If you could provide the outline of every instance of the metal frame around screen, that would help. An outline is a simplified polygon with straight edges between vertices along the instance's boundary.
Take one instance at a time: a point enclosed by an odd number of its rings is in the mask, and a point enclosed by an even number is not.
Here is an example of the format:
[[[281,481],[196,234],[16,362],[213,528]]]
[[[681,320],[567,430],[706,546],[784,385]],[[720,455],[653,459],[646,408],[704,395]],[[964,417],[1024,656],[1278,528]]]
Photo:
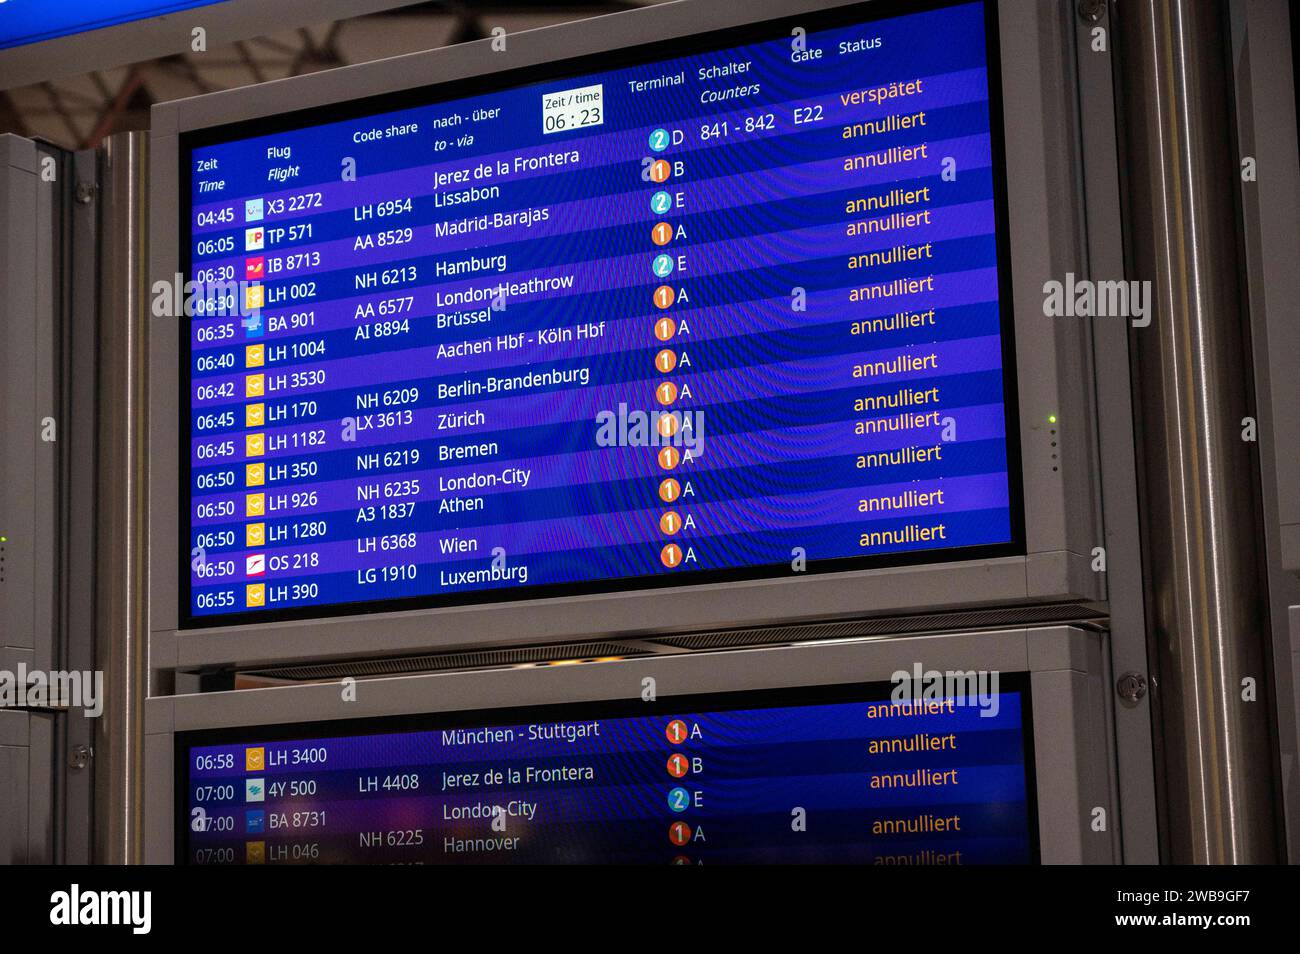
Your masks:
[[[176,424],[181,321],[156,319],[151,336],[151,509],[152,521],[151,664],[157,671],[497,645],[556,642],[597,636],[646,634],[920,610],[1103,597],[1102,579],[1088,566],[1098,537],[1094,434],[1091,419],[1090,356],[1085,325],[1042,316],[1042,283],[1069,271],[1084,272],[1078,187],[1068,163],[1043,168],[1048,148],[1073,148],[1070,120],[1051,107],[1043,88],[1066,84],[1035,41],[1045,14],[1033,0],[1003,0],[998,8],[1005,126],[1016,356],[1018,396],[1026,553],[1016,556],[596,594],[235,625],[179,632],[178,567],[189,563],[178,550],[178,436]],[[740,12],[725,4],[691,0],[510,36],[506,51],[495,54],[487,41],[157,106],[153,112],[151,196],[152,278],[166,281],[180,269],[176,220],[181,134],[300,110],[494,73],[852,4],[797,0],[757,0]]]

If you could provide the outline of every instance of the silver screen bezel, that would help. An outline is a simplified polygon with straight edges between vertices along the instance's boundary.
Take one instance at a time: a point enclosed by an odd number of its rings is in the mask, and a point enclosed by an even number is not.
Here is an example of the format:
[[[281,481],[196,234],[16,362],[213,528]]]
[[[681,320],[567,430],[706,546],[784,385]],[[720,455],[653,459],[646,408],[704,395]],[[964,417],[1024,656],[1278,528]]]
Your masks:
[[[1019,556],[553,598],[180,629],[178,566],[189,562],[178,550],[178,443],[174,400],[179,388],[179,321],[155,319],[150,333],[151,667],[157,670],[244,666],[309,659],[370,656],[497,645],[517,645],[955,608],[1102,599],[1103,580],[1091,567],[1092,548],[1098,544],[1095,439],[1091,426],[1090,354],[1087,325],[1043,317],[1042,283],[1063,276],[1083,260],[1082,198],[1067,163],[1043,166],[1044,153],[1072,140],[1072,117],[1055,106],[1067,90],[1046,37],[1070,42],[1058,23],[1061,11],[1029,0],[1000,0],[999,15],[1009,208],[1026,553]],[[179,140],[182,133],[448,81],[853,4],[807,0],[758,0],[739,10],[723,2],[683,1],[510,36],[501,53],[485,41],[155,106],[151,134],[151,279],[166,282],[180,269],[176,222]]]

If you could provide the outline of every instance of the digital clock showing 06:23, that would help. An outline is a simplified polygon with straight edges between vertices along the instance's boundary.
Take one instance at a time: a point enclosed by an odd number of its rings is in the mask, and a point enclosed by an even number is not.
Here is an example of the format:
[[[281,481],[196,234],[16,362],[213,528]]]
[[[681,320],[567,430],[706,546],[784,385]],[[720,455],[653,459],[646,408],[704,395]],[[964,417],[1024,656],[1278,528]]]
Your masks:
[[[596,84],[564,91],[543,94],[543,134],[549,134],[599,126],[604,123],[603,96],[603,84]]]

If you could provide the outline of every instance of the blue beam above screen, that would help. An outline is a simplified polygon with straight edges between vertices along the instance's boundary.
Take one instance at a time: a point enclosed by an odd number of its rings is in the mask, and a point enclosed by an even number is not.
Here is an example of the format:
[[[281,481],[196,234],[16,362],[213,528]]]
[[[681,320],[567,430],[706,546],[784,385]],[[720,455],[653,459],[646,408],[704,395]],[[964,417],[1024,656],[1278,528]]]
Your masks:
[[[177,739],[177,861],[182,864],[517,863],[850,863],[883,865],[1033,863],[1038,856],[1028,692],[1005,685],[974,706],[947,699],[895,704],[888,684],[686,698],[677,708],[646,715],[645,703],[591,704],[470,716],[422,717],[350,725],[346,731],[327,725],[230,730]]]
[[[0,0],[0,50],[16,47],[197,8],[216,5],[227,0],[179,0],[175,2],[158,2],[154,0],[115,0],[111,4],[98,0],[62,0],[52,3],[47,0]]]
[[[1015,431],[1000,110],[992,12],[979,2],[918,8],[870,4],[788,20],[194,133],[181,139],[183,266],[192,318],[182,351],[181,588],[188,626],[780,576],[1022,553]]]

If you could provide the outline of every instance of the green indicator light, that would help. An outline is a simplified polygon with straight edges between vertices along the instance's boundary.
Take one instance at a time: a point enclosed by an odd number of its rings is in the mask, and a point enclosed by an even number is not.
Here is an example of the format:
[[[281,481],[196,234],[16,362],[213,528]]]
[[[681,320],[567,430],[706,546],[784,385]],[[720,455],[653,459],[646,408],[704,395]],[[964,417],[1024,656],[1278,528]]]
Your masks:
[[[1048,423],[1053,424],[1057,424],[1057,416],[1054,414],[1048,416]]]

